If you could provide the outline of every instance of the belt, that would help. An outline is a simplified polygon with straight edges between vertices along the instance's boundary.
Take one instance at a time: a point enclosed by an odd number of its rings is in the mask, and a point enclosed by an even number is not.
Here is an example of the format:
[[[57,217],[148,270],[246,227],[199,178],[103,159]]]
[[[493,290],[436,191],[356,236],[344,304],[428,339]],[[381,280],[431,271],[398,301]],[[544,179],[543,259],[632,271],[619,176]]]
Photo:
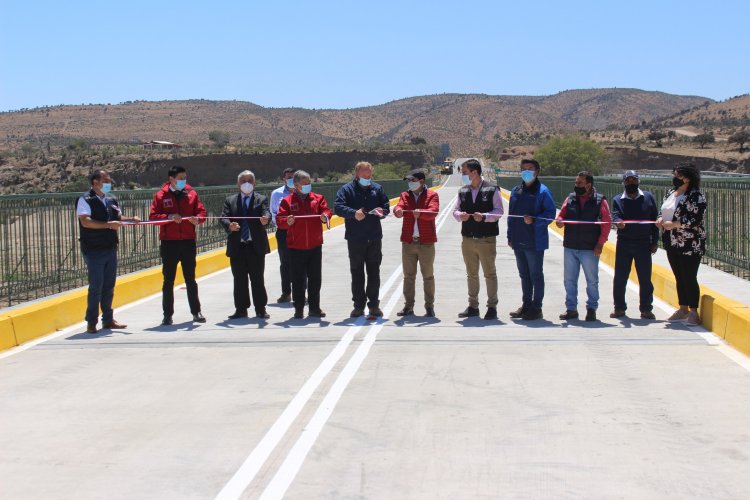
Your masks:
[[[464,236],[464,238],[469,239],[474,239],[476,240],[489,238],[496,237],[494,236]]]

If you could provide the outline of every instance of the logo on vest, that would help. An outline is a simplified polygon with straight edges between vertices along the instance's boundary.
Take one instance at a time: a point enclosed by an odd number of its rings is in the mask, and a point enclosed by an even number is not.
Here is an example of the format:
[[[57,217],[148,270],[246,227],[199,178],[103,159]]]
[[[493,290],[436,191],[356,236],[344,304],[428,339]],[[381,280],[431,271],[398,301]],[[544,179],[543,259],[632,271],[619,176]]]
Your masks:
[[[171,208],[173,207],[173,203],[172,199],[168,198],[164,198],[163,203],[164,207],[167,208]]]

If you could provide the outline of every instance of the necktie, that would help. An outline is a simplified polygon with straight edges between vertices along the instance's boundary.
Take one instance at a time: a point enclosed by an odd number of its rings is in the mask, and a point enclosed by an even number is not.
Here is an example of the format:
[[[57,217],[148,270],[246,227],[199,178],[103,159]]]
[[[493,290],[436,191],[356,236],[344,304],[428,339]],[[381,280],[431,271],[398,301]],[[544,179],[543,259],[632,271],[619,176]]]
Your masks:
[[[249,219],[243,219],[241,223],[241,241],[250,241],[250,234]],[[247,216],[249,213],[249,201],[250,197],[244,197],[243,204],[243,216]]]

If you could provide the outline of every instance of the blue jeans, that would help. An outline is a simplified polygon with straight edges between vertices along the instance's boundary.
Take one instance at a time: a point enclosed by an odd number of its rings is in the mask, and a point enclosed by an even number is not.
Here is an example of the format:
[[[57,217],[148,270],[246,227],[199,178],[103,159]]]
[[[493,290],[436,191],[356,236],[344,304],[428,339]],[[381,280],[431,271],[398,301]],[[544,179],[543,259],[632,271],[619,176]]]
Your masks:
[[[117,248],[105,250],[89,250],[83,252],[83,257],[88,269],[88,278],[89,284],[85,319],[87,323],[94,324],[98,322],[99,310],[101,306],[102,320],[104,324],[113,322],[112,303],[116,279],[117,261]]]
[[[537,309],[541,309],[544,295],[545,284],[543,270],[543,266],[544,250],[539,251],[531,250],[514,250],[517,266],[521,280],[522,290],[522,307],[524,310]]]
[[[578,281],[581,267],[583,268],[586,284],[587,300],[586,305],[587,309],[597,310],[599,298],[598,283],[598,269],[599,257],[594,255],[593,250],[577,250],[568,248],[564,248],[564,283],[566,294],[565,302],[566,310],[577,310],[578,298]]]

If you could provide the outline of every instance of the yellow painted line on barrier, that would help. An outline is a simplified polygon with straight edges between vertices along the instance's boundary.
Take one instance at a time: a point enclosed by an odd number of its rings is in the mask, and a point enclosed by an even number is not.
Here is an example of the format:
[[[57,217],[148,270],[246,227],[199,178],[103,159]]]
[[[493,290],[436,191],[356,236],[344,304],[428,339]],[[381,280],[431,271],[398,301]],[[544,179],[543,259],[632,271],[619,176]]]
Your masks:
[[[700,314],[704,327],[744,354],[750,356],[750,308],[746,305],[717,292],[705,286],[701,286]],[[675,279],[671,270],[657,264],[652,265],[652,281],[654,288],[654,296],[675,307],[679,307]],[[616,245],[606,241],[600,260],[614,269]],[[634,266],[629,277],[632,282],[638,283],[637,275]],[[565,233],[552,222],[549,227],[561,235]],[[502,191],[503,197],[509,201],[509,193]]]
[[[87,288],[83,287],[63,294],[6,312],[0,316],[0,352],[81,322],[87,306]],[[160,292],[162,286],[161,265],[117,278],[113,302],[113,309]],[[198,255],[196,261],[196,277],[205,276],[229,267],[229,258],[225,255],[226,249],[221,248]],[[331,229],[344,223],[344,219],[334,215],[330,221]],[[184,279],[179,265],[174,285],[184,284]],[[268,237],[271,251],[278,249],[275,234]],[[389,200],[391,206],[395,205],[399,198],[394,198]]]

